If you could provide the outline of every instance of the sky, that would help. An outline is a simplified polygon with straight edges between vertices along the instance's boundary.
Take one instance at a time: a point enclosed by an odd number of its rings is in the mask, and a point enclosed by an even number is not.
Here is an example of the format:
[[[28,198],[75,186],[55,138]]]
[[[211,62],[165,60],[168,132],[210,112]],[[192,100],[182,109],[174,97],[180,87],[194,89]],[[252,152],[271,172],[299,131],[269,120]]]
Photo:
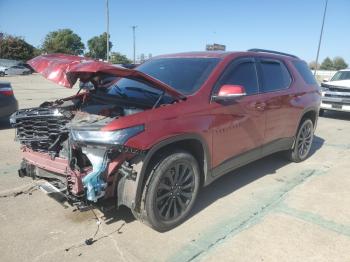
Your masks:
[[[132,59],[133,53],[132,25],[136,25],[136,53],[138,57],[141,53],[154,55],[191,51],[201,51],[205,49],[206,44],[215,43],[225,44],[229,51],[246,50],[252,48],[260,48],[280,51],[294,54],[309,62],[315,60],[320,32],[325,0],[186,0],[143,0],[109,0],[110,12],[110,33],[113,46],[112,51],[120,52]],[[64,28],[70,28],[82,38],[83,42],[87,48],[87,40],[106,31],[106,0],[0,0],[0,32],[11,34],[23,37],[26,41],[35,46],[40,46],[48,32]],[[329,0],[322,44],[320,54],[320,62],[327,56],[331,57],[342,56],[350,65],[350,0]]]

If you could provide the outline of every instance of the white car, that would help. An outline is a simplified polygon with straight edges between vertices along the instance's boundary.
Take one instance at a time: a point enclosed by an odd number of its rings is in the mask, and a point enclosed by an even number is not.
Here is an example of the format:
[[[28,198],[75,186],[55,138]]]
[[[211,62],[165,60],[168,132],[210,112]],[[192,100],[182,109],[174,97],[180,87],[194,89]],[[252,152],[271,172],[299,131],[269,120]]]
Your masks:
[[[8,68],[6,67],[0,66],[0,77],[6,76],[5,75],[5,70]]]
[[[5,74],[8,75],[26,75],[31,74],[31,70],[23,66],[17,65],[16,66],[12,66],[5,69]]]
[[[322,99],[320,109],[320,115],[324,114],[324,110],[328,110],[341,111],[350,112],[350,69],[344,69],[336,72],[334,76],[328,81],[321,83],[322,93]]]

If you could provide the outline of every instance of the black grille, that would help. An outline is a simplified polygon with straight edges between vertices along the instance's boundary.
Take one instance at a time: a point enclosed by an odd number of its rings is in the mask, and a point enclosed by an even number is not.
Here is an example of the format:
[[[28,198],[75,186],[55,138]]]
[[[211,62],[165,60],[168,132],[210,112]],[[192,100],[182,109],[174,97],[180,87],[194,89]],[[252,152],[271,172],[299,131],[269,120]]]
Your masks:
[[[69,121],[70,119],[65,116],[56,108],[33,108],[31,109],[26,109],[20,110],[15,114],[13,124],[15,128],[17,128],[16,136],[19,141],[24,145],[36,151],[42,152],[53,151],[55,150],[54,146],[62,136],[67,135],[67,130],[65,126]]]

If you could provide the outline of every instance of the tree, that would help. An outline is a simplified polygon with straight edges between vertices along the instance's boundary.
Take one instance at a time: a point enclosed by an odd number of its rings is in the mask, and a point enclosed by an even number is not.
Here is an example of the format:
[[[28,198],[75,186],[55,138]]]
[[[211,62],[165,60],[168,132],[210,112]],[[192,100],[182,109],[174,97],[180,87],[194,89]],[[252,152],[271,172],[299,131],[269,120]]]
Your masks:
[[[334,70],[334,65],[332,60],[328,57],[326,57],[323,61],[320,67],[320,69],[325,70]]]
[[[48,33],[45,38],[42,48],[43,51],[49,53],[63,53],[75,55],[79,55],[83,53],[85,47],[81,40],[81,38],[70,29],[59,29],[59,30]]]
[[[107,56],[107,45],[106,47],[107,41],[107,34],[106,32],[98,36],[96,36],[88,40],[87,45],[88,43],[89,52],[85,54],[86,56],[91,57],[97,59],[101,59],[106,60]],[[109,51],[110,51],[112,47],[112,44],[109,40]]]
[[[30,59],[34,57],[35,55],[35,48],[31,45],[26,42],[23,38],[9,35],[4,35],[0,41],[0,58],[7,59],[19,60],[23,60],[25,61]]]
[[[316,68],[316,61],[312,61],[309,63],[309,67],[311,70],[315,70]],[[318,70],[320,68],[320,64],[318,62],[317,67]]]
[[[348,65],[342,57],[335,57],[333,60],[334,69],[337,70],[345,69],[349,66]]]
[[[111,54],[111,58],[110,62],[114,64],[127,64],[131,63],[131,59],[130,61],[126,56],[121,54],[118,52],[112,52]]]

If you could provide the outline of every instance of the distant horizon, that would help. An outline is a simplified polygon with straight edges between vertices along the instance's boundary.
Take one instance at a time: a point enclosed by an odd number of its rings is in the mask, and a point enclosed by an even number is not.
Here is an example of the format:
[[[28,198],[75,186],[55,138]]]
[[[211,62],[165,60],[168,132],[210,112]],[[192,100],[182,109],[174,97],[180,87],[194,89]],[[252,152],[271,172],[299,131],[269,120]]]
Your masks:
[[[113,45],[112,52],[118,52],[125,55],[129,58],[133,58],[131,25],[137,25],[136,32],[136,58],[143,53],[147,58],[150,53],[153,57],[162,54],[195,51],[204,51],[207,44],[217,43],[225,45],[227,51],[244,51],[251,48],[257,48],[273,50],[294,54],[308,62],[315,61],[325,1],[316,0],[304,1],[285,1],[271,0],[265,1],[251,0],[223,1],[215,4],[211,1],[192,2],[181,0],[168,3],[158,0],[146,3],[139,0],[128,2],[122,2],[115,0],[109,0],[110,12],[110,29],[111,41]],[[87,52],[87,41],[91,38],[104,32],[106,19],[105,0],[75,1],[62,0],[58,2],[49,2],[42,0],[27,1],[23,0],[0,0],[0,16],[2,21],[0,25],[0,32],[22,37],[31,45],[40,47],[47,33],[61,29],[68,28],[80,36]],[[331,0],[329,2],[319,60],[319,64],[327,57],[333,58],[337,56],[344,58],[346,62],[350,65],[350,53],[349,47],[350,37],[348,33],[350,1],[344,0]]]

